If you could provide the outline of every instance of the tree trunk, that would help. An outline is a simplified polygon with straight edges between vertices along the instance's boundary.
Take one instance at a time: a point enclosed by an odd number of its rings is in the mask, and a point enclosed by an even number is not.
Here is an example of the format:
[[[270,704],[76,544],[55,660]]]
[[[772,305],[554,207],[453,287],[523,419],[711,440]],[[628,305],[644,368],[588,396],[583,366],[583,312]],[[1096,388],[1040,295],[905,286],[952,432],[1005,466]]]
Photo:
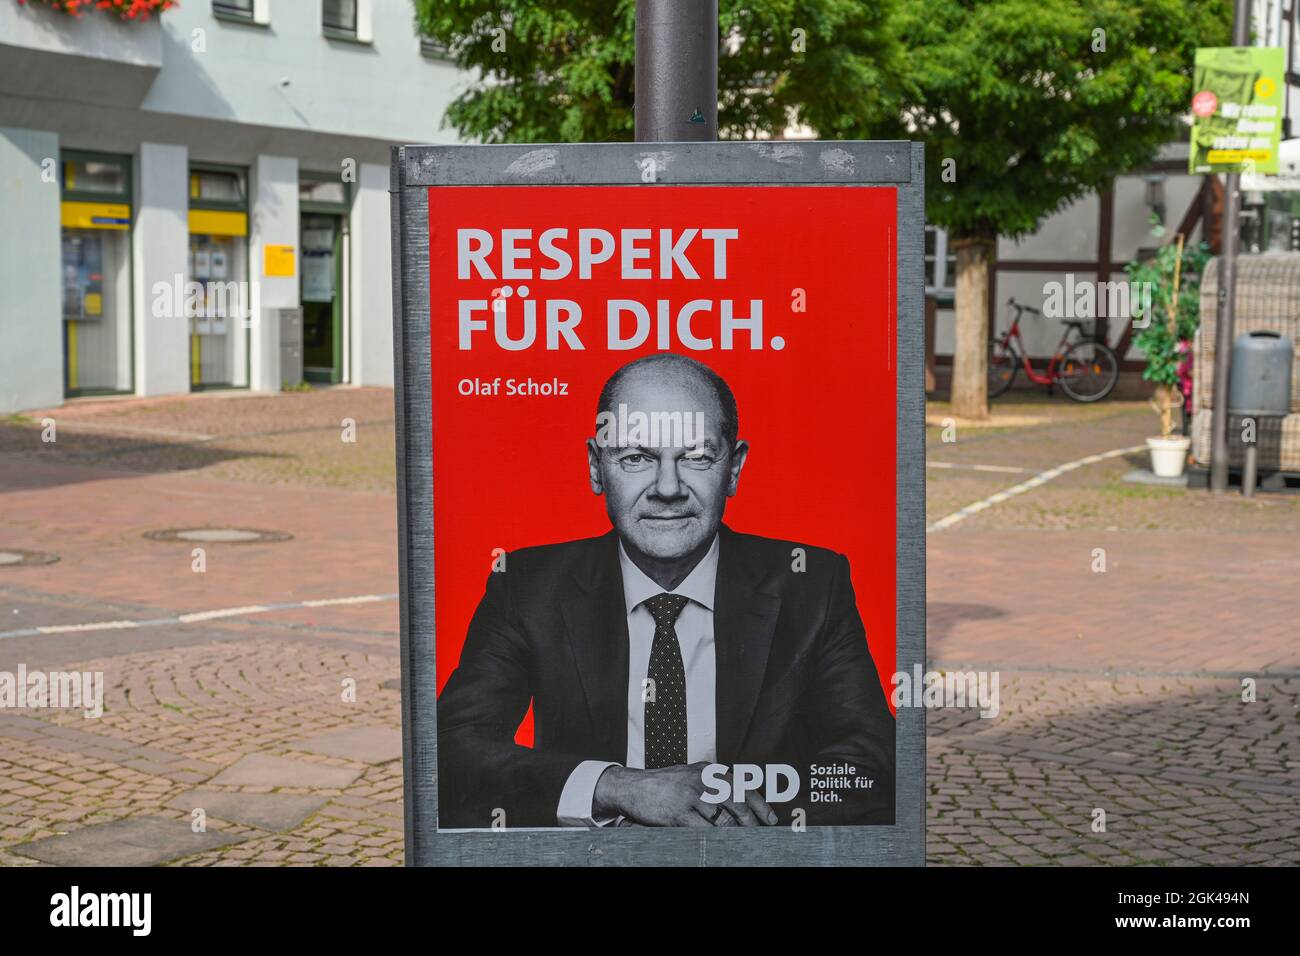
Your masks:
[[[980,420],[988,418],[987,379],[989,269],[995,247],[993,240],[977,237],[960,239],[951,244],[956,254],[957,273],[955,292],[956,331],[951,392],[952,413],[957,417]]]

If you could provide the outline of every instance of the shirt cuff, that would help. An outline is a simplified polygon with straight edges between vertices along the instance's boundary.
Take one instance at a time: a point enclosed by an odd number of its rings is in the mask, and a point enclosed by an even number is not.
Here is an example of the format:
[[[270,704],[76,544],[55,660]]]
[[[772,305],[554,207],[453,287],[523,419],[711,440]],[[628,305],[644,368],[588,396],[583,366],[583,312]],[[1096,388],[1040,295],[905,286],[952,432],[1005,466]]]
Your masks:
[[[594,794],[599,779],[605,770],[618,763],[593,760],[582,761],[572,772],[563,787],[557,810],[557,823],[563,827],[603,827],[616,821],[614,816],[599,820],[593,817]]]

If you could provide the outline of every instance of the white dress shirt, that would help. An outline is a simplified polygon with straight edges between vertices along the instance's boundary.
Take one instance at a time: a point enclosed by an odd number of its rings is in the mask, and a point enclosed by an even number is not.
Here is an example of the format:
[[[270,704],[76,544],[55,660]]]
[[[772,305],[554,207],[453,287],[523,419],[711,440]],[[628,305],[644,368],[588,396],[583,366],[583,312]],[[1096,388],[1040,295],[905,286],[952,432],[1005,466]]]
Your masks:
[[[708,552],[682,582],[670,592],[666,592],[635,565],[620,542],[619,555],[627,617],[629,660],[627,699],[627,750],[624,766],[643,770],[645,763],[644,719],[645,705],[643,698],[656,622],[643,602],[662,593],[676,594],[689,598],[674,624],[685,672],[687,715],[687,762],[716,762],[716,662],[713,619],[719,544],[716,535]],[[593,819],[593,803],[596,784],[602,773],[616,762],[588,760],[578,765],[567,780],[556,813],[560,826],[602,826],[614,821]]]

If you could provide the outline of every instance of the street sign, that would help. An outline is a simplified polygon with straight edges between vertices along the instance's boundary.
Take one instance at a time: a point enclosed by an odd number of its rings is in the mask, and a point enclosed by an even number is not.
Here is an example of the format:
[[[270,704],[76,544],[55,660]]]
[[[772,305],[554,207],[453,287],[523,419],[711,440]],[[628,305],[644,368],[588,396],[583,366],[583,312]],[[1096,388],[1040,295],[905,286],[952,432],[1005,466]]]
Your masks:
[[[1192,104],[1193,119],[1189,165],[1189,173],[1277,173],[1282,120],[1285,110],[1285,51],[1279,48],[1223,47],[1196,50]]]
[[[924,723],[921,709],[889,706],[894,675],[924,668],[923,170],[921,146],[897,142],[724,143],[395,148],[392,171],[404,739],[408,861],[417,864],[898,864],[924,861]]]

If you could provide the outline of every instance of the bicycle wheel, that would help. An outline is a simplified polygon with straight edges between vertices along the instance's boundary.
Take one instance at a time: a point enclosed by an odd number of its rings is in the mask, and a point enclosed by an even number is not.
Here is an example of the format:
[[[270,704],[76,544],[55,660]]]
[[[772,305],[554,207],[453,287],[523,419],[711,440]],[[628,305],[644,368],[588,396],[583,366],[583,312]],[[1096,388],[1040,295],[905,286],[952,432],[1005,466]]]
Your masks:
[[[1064,393],[1075,401],[1086,403],[1102,400],[1109,395],[1117,383],[1119,372],[1119,362],[1114,352],[1102,342],[1080,341],[1075,343],[1066,351],[1058,371],[1058,380]]]
[[[1001,395],[1011,388],[1019,369],[1019,357],[1012,345],[996,340],[990,340],[987,358],[987,394],[990,399]]]

